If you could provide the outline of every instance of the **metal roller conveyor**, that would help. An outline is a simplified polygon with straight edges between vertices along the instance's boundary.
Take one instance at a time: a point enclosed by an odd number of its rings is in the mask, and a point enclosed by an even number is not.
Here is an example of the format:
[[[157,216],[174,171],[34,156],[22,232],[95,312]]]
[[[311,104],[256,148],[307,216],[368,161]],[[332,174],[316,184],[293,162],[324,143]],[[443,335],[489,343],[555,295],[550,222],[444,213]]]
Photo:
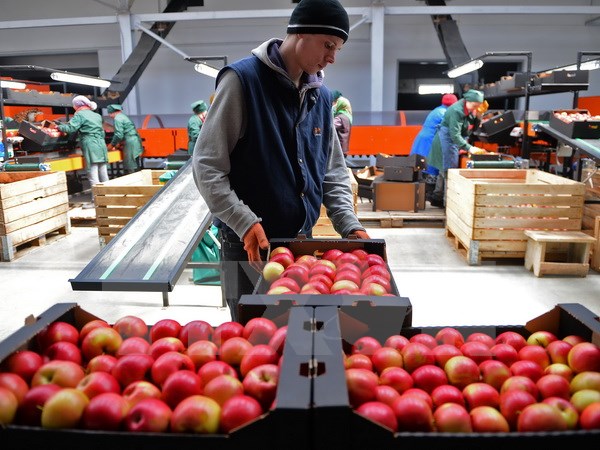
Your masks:
[[[600,162],[600,139],[589,139],[571,138],[553,128],[547,124],[537,124],[535,128],[563,143],[584,154],[585,156]]]
[[[177,173],[127,224],[96,256],[74,279],[69,280],[73,290],[108,291],[136,291],[163,292],[163,304],[168,305],[166,293],[171,292],[190,258],[210,224],[212,217],[206,204],[195,186],[190,159]]]

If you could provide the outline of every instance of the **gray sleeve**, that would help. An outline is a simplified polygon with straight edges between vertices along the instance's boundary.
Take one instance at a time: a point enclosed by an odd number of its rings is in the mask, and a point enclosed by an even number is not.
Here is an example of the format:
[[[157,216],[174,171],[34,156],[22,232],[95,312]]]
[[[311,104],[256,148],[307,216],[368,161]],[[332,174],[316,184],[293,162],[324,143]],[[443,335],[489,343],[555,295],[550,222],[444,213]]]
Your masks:
[[[245,125],[245,116],[246,112],[241,84],[234,71],[228,70],[222,77],[217,88],[213,102],[209,109],[199,137],[196,143],[192,158],[193,174],[196,185],[212,214],[221,220],[234,230],[240,239],[252,225],[260,220],[250,208],[241,201],[238,196],[232,189],[228,178],[230,171],[230,155],[239,139],[243,136]]]
[[[352,231],[361,230],[366,231],[360,223],[354,211],[353,198],[350,176],[335,129],[332,128],[333,131],[330,140],[330,145],[332,149],[328,163],[328,170],[325,177],[323,188],[323,203],[326,208],[328,216],[332,222],[335,230],[345,239]]]

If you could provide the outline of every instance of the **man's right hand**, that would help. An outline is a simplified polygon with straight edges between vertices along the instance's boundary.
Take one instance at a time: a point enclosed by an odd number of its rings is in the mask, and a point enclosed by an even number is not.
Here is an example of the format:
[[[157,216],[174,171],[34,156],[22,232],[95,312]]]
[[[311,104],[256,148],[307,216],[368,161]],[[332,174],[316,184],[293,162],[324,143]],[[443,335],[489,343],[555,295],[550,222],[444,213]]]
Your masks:
[[[243,237],[244,249],[248,255],[248,260],[253,267],[257,270],[262,270],[261,263],[260,249],[264,250],[268,249],[269,243],[261,223],[254,223]]]

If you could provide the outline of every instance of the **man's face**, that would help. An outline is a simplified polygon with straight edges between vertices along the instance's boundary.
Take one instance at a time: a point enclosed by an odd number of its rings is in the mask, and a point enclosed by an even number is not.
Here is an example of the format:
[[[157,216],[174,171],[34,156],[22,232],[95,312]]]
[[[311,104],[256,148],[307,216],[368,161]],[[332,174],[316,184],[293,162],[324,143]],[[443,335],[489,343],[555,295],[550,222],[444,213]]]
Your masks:
[[[468,111],[473,112],[474,112],[481,106],[482,102],[479,102],[467,101],[465,104]]]
[[[336,36],[311,34],[301,34],[296,47],[296,54],[298,63],[304,72],[312,75],[325,68],[329,64],[335,64],[336,53],[341,49],[344,43],[342,39]]]

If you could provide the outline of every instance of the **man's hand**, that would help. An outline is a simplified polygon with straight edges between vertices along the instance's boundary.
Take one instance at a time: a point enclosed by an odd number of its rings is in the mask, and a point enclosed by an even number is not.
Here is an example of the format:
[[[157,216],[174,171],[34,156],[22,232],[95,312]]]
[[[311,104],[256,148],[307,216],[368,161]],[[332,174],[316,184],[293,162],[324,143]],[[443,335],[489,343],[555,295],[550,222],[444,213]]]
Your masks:
[[[262,270],[261,263],[260,249],[266,250],[269,246],[269,242],[266,236],[263,228],[260,223],[256,223],[243,235],[244,249],[248,255],[248,259],[252,267],[259,271]]]
[[[353,235],[360,239],[367,239],[365,240],[371,239],[366,231],[360,230],[356,230],[350,233],[350,237],[351,236]]]
[[[112,151],[114,150],[114,146],[112,144],[108,144],[107,147],[108,151]]]

